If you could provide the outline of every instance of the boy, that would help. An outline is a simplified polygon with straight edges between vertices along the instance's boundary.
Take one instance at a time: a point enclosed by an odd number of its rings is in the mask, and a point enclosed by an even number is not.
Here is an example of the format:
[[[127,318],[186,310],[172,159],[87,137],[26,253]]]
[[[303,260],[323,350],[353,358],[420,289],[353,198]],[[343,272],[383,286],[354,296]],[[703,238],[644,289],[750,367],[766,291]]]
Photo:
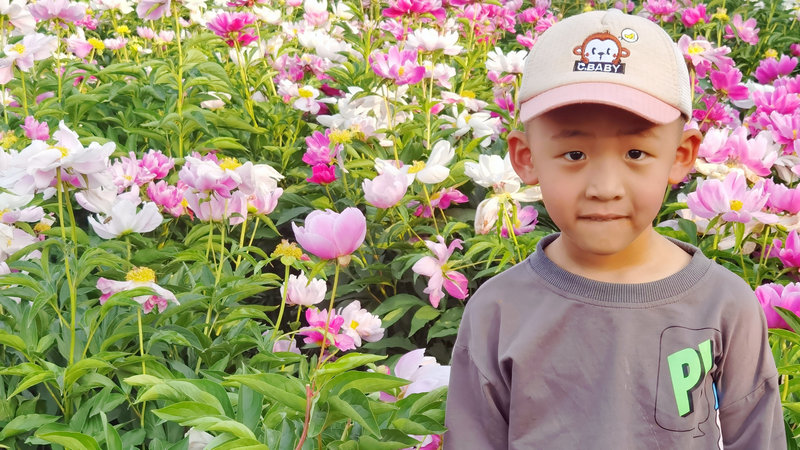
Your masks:
[[[650,20],[613,11],[594,11],[567,18],[542,34],[527,59],[520,91],[520,114],[526,132],[512,131],[507,138],[514,171],[529,185],[540,184],[545,207],[561,233],[543,238],[530,258],[486,282],[468,303],[453,352],[444,441],[444,449],[706,449],[719,448],[757,450],[785,448],[786,443],[774,361],[768,345],[764,315],[751,289],[742,279],[703,256],[697,248],[659,235],[652,227],[668,185],[681,182],[693,166],[701,139],[699,131],[683,129],[691,113],[690,79],[684,60],[669,36]]]

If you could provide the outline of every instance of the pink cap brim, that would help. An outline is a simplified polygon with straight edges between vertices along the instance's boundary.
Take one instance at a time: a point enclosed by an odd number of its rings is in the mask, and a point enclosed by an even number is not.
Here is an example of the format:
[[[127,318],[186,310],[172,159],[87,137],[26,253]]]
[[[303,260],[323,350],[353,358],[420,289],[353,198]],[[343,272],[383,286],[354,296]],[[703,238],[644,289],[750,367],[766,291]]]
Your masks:
[[[650,95],[631,87],[610,83],[590,82],[592,83],[578,83],[561,86],[551,89],[523,102],[520,107],[520,121],[525,122],[548,111],[567,105],[583,103],[598,103],[621,108],[655,123],[664,124],[675,120],[682,114],[678,109]]]

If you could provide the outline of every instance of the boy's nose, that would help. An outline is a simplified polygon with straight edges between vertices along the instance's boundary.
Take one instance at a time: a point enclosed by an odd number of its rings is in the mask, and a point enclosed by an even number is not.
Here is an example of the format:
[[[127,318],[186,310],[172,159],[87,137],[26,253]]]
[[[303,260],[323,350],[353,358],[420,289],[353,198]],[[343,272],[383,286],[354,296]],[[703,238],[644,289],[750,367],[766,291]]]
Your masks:
[[[624,190],[623,181],[620,177],[620,174],[609,164],[604,164],[599,166],[589,174],[586,186],[586,190],[585,194],[587,198],[604,201],[620,199],[624,196]]]

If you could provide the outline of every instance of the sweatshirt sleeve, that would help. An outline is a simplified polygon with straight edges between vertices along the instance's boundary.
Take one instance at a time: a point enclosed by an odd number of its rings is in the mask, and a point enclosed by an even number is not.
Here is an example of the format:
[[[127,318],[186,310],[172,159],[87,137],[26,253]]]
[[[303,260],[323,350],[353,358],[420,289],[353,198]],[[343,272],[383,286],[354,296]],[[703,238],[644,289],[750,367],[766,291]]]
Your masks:
[[[473,360],[468,348],[456,345],[453,351],[446,409],[446,426],[448,430],[444,436],[444,450],[501,449],[508,449],[508,422],[507,417],[508,405],[507,398],[498,387],[503,385],[483,373]]]
[[[725,450],[770,449],[786,449],[785,431],[778,384],[778,376],[768,339],[766,322],[763,311],[754,295],[748,298],[731,327],[728,336],[728,344],[720,365],[719,390],[719,416]]]

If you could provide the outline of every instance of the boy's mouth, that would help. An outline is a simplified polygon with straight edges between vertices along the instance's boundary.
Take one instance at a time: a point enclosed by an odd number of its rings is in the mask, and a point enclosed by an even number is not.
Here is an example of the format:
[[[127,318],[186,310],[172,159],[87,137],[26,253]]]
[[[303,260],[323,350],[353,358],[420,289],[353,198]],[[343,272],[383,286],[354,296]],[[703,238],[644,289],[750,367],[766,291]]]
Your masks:
[[[626,218],[628,216],[617,214],[589,214],[585,215],[578,216],[578,219],[583,220],[602,222],[609,221],[618,220]]]

